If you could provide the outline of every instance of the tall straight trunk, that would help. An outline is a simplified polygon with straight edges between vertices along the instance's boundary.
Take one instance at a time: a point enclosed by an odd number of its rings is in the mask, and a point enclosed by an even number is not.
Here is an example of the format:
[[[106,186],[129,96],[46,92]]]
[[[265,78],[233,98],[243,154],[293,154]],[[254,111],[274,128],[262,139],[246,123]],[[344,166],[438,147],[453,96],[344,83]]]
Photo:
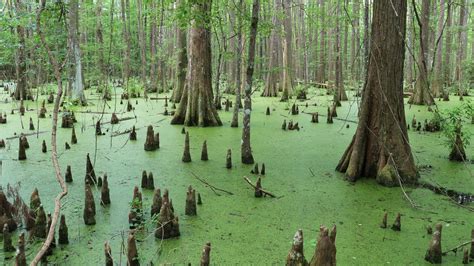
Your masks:
[[[318,68],[316,80],[320,83],[324,83],[327,81],[326,72],[326,68],[327,64],[326,59],[326,33],[325,16],[326,18],[325,9],[325,0],[319,0],[320,11],[319,14],[321,20],[320,25],[321,25],[320,34],[320,38],[319,59],[319,66]]]
[[[434,104],[434,100],[429,87],[430,83],[428,77],[428,61],[427,63],[428,55],[429,29],[430,13],[430,0],[423,0],[422,3],[421,19],[417,16],[417,20],[420,27],[420,48],[418,54],[417,66],[419,71],[417,79],[415,83],[415,89],[413,94],[409,100],[409,104],[421,105],[425,104],[430,105]],[[416,8],[413,0],[412,1],[414,10]],[[415,17],[417,14],[415,12]]]
[[[253,4],[251,21],[250,30],[250,34],[248,50],[248,62],[246,74],[246,82],[245,91],[244,106],[243,125],[242,136],[241,153],[241,157],[242,163],[247,164],[254,164],[254,159],[252,153],[250,139],[250,130],[251,108],[251,96],[254,67],[255,59],[255,50],[258,22],[259,4],[260,6],[259,0],[254,0]]]
[[[150,1],[150,10],[151,14],[150,19],[151,20],[150,25],[150,75],[149,80],[150,78],[150,84],[148,88],[150,92],[154,92],[158,90],[157,69],[157,27],[157,5],[156,1]]]
[[[179,103],[181,99],[184,90],[186,78],[186,66],[188,62],[187,57],[186,31],[186,30],[179,26],[178,24],[177,41],[178,57],[176,73],[177,73],[176,77],[176,84],[175,88],[173,92],[173,102]],[[180,7],[184,7],[182,0],[179,3]]]
[[[360,34],[359,30],[360,2],[358,1],[353,1],[353,14],[354,12],[352,23],[352,28],[351,49],[351,53],[352,79],[358,81],[360,80],[360,66],[361,68],[360,61]]]
[[[102,0],[97,0],[96,7],[96,39],[98,46],[98,61],[100,76],[100,83],[99,83],[102,87],[102,89],[104,89],[106,85],[107,81],[106,64],[105,65],[104,52],[103,30],[101,21],[102,19]],[[104,90],[103,93],[107,93]]]
[[[365,0],[364,5],[364,58],[363,62],[364,70],[364,76],[366,76],[367,72],[367,68],[369,59],[370,41],[369,43],[370,37],[369,25],[370,21],[369,4],[369,0]]]
[[[28,98],[27,87],[26,59],[26,53],[25,49],[26,45],[25,34],[26,34],[25,29],[19,22],[16,28],[17,36],[18,34],[19,43],[16,56],[16,74],[17,86],[15,91],[14,96],[16,100],[26,99]],[[17,14],[22,14],[24,11],[24,6],[21,0],[15,0],[15,6]]]
[[[264,90],[262,94],[263,97],[276,97],[278,93],[278,69],[277,71],[278,65],[278,42],[279,42],[278,38],[279,34],[278,33],[280,28],[281,28],[277,14],[279,10],[279,2],[282,0],[275,0],[275,11],[273,15],[272,22],[274,27],[271,34],[270,40],[269,57],[268,72],[266,78],[265,86]]]
[[[409,87],[412,88],[412,86],[414,79],[414,49],[415,45],[414,38],[414,20],[412,8],[408,8],[408,19],[407,40],[407,46],[408,48],[406,54],[406,59],[407,63],[406,68],[406,81]]]
[[[211,5],[211,1],[191,0],[187,3],[191,6],[191,27],[189,31],[189,57],[186,80],[186,85],[180,103],[170,124],[183,124],[187,126],[220,126],[222,123],[213,102],[211,66],[212,68],[211,47],[210,17]]]
[[[127,22],[128,20],[126,10],[128,6],[125,1],[129,2],[127,1],[129,0],[121,0],[121,15],[122,19],[123,37],[126,45],[125,45],[123,53],[124,53],[123,64],[123,70],[122,77],[124,86],[126,91],[128,91],[128,83],[130,75],[130,51],[131,49],[129,28]]]
[[[142,11],[143,7],[143,3],[142,0],[137,0],[137,16],[138,14],[137,21],[138,35],[138,39],[140,50],[140,57],[141,61],[140,68],[140,75],[142,83],[144,87],[144,94],[145,100],[147,97],[147,85],[146,64],[147,66],[146,57],[146,53],[145,30],[143,24],[144,16]]]
[[[345,12],[344,14],[342,18],[341,15],[338,15],[338,20],[342,21],[344,26],[344,31],[343,50],[343,55],[341,59],[343,68],[342,67],[342,72],[345,73],[347,72],[349,64],[348,63],[348,24],[346,19],[344,18],[343,17],[345,17]],[[344,7],[347,8],[348,4],[348,0],[344,0]],[[339,9],[339,14],[341,14],[340,7]]]
[[[293,76],[292,53],[292,33],[291,4],[292,6],[291,0],[282,0],[282,8],[285,15],[283,26],[285,35],[282,39],[283,57],[282,87],[283,92],[281,99],[283,101],[287,101],[290,97],[292,93],[293,89],[293,82],[292,80]]]
[[[405,50],[404,44],[406,28],[407,0],[392,0],[390,1],[374,1],[373,8],[373,18],[370,43],[370,51],[367,75],[362,97],[358,127],[351,143],[342,157],[336,169],[341,172],[346,173],[348,180],[355,181],[362,177],[369,177],[376,178],[379,183],[389,186],[396,186],[399,182],[416,183],[419,178],[409,144],[407,132],[403,99],[403,70]]]
[[[238,14],[237,31],[237,43],[236,66],[236,77],[235,90],[236,100],[234,105],[233,114],[231,125],[231,127],[238,127],[238,115],[241,103],[241,69],[242,53],[243,49],[242,44],[242,14]],[[243,0],[239,0],[239,10],[242,10],[243,4]]]
[[[79,23],[78,0],[71,0],[69,8],[69,44],[71,53],[70,58],[70,79],[72,98],[73,102],[77,102],[78,104],[85,105],[86,101],[84,93],[83,74],[82,64],[81,57],[81,51],[79,43]]]
[[[342,0],[337,0],[337,9],[336,13],[337,21],[336,19],[335,53],[336,58],[335,63],[335,82],[334,101],[337,106],[341,105],[340,101],[347,101],[348,99],[346,93],[344,89],[343,78],[343,71],[341,51],[340,28],[339,18],[340,16],[340,1]]]
[[[443,29],[445,21],[445,16],[444,18],[445,10],[445,0],[440,0],[439,10],[439,14],[437,26],[437,30],[436,39],[440,38],[436,49],[435,62],[433,72],[433,76],[432,89],[433,97],[440,97],[444,85],[442,75],[442,60],[443,44],[443,40],[441,37],[443,33],[444,29]]]
[[[467,47],[467,8],[468,8],[467,4],[467,0],[463,0],[461,5],[458,7],[460,8],[459,15],[459,24],[457,40],[458,45],[456,61],[455,74],[454,79],[458,85],[459,89],[459,93],[461,96],[464,92],[461,84],[463,77],[463,65],[466,53]]]
[[[443,70],[443,74],[444,82],[445,86],[451,86],[452,82],[451,75],[451,65],[452,43],[453,35],[452,30],[453,32],[452,25],[452,13],[453,7],[451,1],[449,1],[447,7],[446,29],[446,33],[445,42],[446,47],[444,57]],[[444,96],[448,95],[447,91]]]
[[[305,13],[305,5],[303,0],[300,0],[300,5],[299,12],[301,28],[301,39],[303,54],[303,78],[306,85],[308,83],[309,75],[309,69],[308,54],[307,39],[307,35],[306,37],[307,32],[306,27],[307,21],[305,21],[306,14]]]

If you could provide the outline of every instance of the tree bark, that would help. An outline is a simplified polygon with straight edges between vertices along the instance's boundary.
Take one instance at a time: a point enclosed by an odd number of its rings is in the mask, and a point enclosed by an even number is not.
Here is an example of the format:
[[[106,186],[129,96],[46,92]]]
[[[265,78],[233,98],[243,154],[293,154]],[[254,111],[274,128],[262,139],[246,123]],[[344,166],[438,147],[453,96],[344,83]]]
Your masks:
[[[286,35],[282,38],[283,58],[282,87],[283,92],[281,99],[283,101],[287,101],[290,97],[292,93],[293,89],[293,85],[292,80],[293,76],[292,55],[292,34],[291,11],[292,10],[291,5],[292,5],[291,0],[282,0],[282,8],[285,15],[283,26],[285,34]]]
[[[252,13],[251,23],[250,28],[250,33],[248,53],[248,62],[246,76],[245,96],[244,103],[243,129],[242,132],[241,157],[242,163],[247,164],[254,164],[254,159],[252,153],[250,141],[250,130],[251,108],[251,103],[252,85],[254,68],[255,58],[255,51],[257,31],[258,26],[259,0],[254,0],[253,4]]]
[[[430,13],[430,0],[422,0],[422,10],[421,17],[420,21],[415,7],[414,0],[412,0],[413,6],[418,23],[420,27],[420,49],[418,55],[417,66],[419,71],[417,79],[415,83],[415,89],[413,94],[409,101],[410,104],[421,105],[425,104],[429,106],[434,104],[434,100],[431,94],[430,89],[430,85],[428,77],[428,61],[427,63],[428,55],[429,29]]]
[[[182,97],[186,81],[186,66],[188,62],[187,56],[186,37],[186,30],[178,25],[177,39],[178,53],[178,59],[176,73],[177,73],[176,86],[173,92],[173,100],[175,103],[179,103]],[[184,7],[183,0],[180,0],[178,4],[180,8]]]
[[[84,93],[83,74],[82,64],[81,57],[81,51],[79,41],[79,23],[78,0],[71,0],[69,6],[69,42],[71,54],[70,55],[70,84],[72,96],[72,101],[82,105],[86,105],[86,101]]]
[[[343,78],[343,74],[342,59],[340,45],[341,47],[340,34],[340,26],[339,19],[336,19],[336,30],[335,51],[336,55],[335,70],[335,82],[334,101],[337,106],[341,106],[340,101],[348,101],[347,95],[344,89]],[[337,0],[337,11],[336,17],[339,18],[340,15],[340,1],[342,0]]]
[[[317,75],[317,81],[320,83],[324,83],[327,81],[326,72],[326,64],[327,66],[326,57],[326,39],[325,10],[325,0],[319,0],[321,25],[320,36],[319,62],[318,72]]]
[[[151,92],[154,92],[158,90],[157,73],[157,33],[157,10],[156,1],[150,1],[151,22],[150,23],[150,77],[149,75],[150,83],[147,89]]]
[[[461,5],[458,7],[460,8],[459,15],[460,13],[459,20],[459,27],[457,41],[458,45],[457,52],[455,72],[455,80],[458,85],[459,95],[463,95],[463,85],[461,85],[463,77],[463,65],[466,54],[467,46],[467,8],[468,8],[467,4],[467,0],[463,0]]]
[[[453,37],[452,30],[452,5],[451,1],[449,1],[447,7],[446,29],[446,36],[445,43],[446,47],[444,56],[443,71],[444,84],[449,87],[452,83],[451,74],[451,64],[452,42]],[[446,91],[445,94],[447,93]]]
[[[282,0],[275,0],[275,11],[273,15],[272,23],[274,27],[271,34],[270,40],[269,57],[270,57],[268,66],[268,71],[266,79],[265,86],[264,90],[262,94],[263,97],[276,97],[278,93],[278,77],[279,71],[277,70],[278,66],[278,39],[279,35],[278,33],[281,26],[278,19],[277,14],[279,10],[279,2]]]
[[[211,1],[190,0],[191,12],[192,20],[189,35],[189,58],[187,70],[186,86],[179,105],[173,118],[170,124],[183,124],[187,126],[221,126],[222,123],[213,102],[211,66],[211,52],[210,17]]]
[[[143,4],[142,0],[137,0],[137,21],[138,35],[138,39],[140,50],[140,57],[141,61],[140,68],[140,75],[142,83],[144,87],[144,91],[143,89],[145,100],[147,97],[147,81],[146,68],[147,64],[146,59],[146,53],[145,30],[143,24],[144,17],[143,14],[142,10],[143,8]]]
[[[17,83],[16,88],[14,94],[15,99],[18,100],[27,99],[27,85],[26,62],[26,53],[25,49],[26,45],[25,35],[26,35],[25,29],[21,23],[18,23],[16,30],[18,37],[19,43],[17,51],[16,66],[16,77]],[[15,0],[15,9],[18,14],[22,14],[24,11],[24,6],[21,0]]]
[[[237,38],[236,71],[235,78],[236,76],[235,86],[235,90],[236,100],[234,105],[233,114],[231,125],[231,127],[238,127],[238,115],[241,103],[241,72],[242,50],[243,52],[242,45],[242,16],[243,15],[239,14],[238,19],[238,24],[237,29],[238,27]],[[239,9],[242,10],[243,6],[243,0],[239,0]]]
[[[437,24],[437,31],[436,38],[440,38],[436,50],[435,63],[433,71],[433,76],[432,91],[433,97],[440,97],[443,90],[444,84],[442,76],[442,59],[443,45],[443,41],[441,37],[443,33],[444,29],[445,17],[444,18],[445,10],[445,0],[440,0],[438,23]]]
[[[375,1],[373,5],[373,18],[370,43],[370,51],[367,75],[362,97],[358,127],[351,143],[342,157],[336,169],[340,172],[346,173],[348,180],[355,181],[362,177],[368,177],[377,178],[380,183],[387,185],[394,185],[399,183],[396,181],[399,177],[401,182],[416,183],[419,176],[416,169],[410,148],[406,126],[403,98],[403,69],[405,49],[404,45],[406,25],[407,0],[393,0],[391,1]],[[386,171],[390,169],[396,169],[395,171]],[[386,176],[386,172],[393,173]]]

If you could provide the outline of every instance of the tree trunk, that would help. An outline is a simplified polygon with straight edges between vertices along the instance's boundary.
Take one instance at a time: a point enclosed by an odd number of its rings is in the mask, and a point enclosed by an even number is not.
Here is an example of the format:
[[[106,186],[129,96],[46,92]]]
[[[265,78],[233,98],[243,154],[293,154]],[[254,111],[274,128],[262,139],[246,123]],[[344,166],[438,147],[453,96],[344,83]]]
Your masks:
[[[129,8],[128,0],[121,0],[121,12],[123,27],[123,37],[125,41],[124,53],[123,64],[123,71],[122,75],[123,83],[125,91],[128,91],[128,82],[130,75],[130,52],[131,48],[130,39],[130,35],[129,28],[127,24],[129,17],[127,18],[126,10]]]
[[[354,1],[353,4],[353,11],[354,13],[352,23],[352,28],[351,49],[351,53],[352,75],[352,79],[358,81],[360,80],[360,52],[359,54],[360,48],[360,37],[359,26],[360,6],[360,2],[358,1]]]
[[[445,0],[440,0],[439,13],[438,21],[436,38],[440,38],[436,50],[435,63],[433,72],[433,76],[432,91],[433,97],[437,98],[441,96],[441,91],[443,91],[444,84],[442,76],[442,62],[443,42],[441,37],[443,33],[444,29],[445,17],[444,18],[445,10]]]
[[[398,181],[410,183],[416,183],[419,176],[416,169],[408,140],[405,117],[403,98],[403,69],[405,48],[404,44],[406,28],[406,22],[407,0],[393,0],[391,1],[375,1],[373,5],[373,18],[370,45],[370,53],[365,87],[363,91],[358,127],[351,143],[342,157],[337,167],[337,171],[345,173],[350,181],[355,181],[361,177],[369,177],[376,178],[382,184],[390,186],[398,185]]]
[[[102,89],[104,89],[105,91],[105,87],[107,83],[107,79],[106,66],[104,56],[104,51],[103,32],[101,20],[102,18],[102,0],[98,0],[96,4],[96,39],[98,46],[98,64],[100,75],[100,83],[98,84],[102,85]],[[103,94],[107,92],[103,91]]]
[[[256,41],[258,22],[259,4],[260,6],[259,0],[254,0],[253,4],[252,13],[251,23],[250,28],[250,33],[248,53],[248,61],[246,77],[245,95],[244,104],[243,128],[242,133],[241,156],[242,163],[247,164],[254,164],[254,159],[252,153],[250,141],[250,130],[251,108],[251,101],[253,74],[254,70],[255,56],[255,51]]]
[[[145,30],[143,24],[144,17],[143,14],[142,10],[143,6],[142,0],[137,0],[137,16],[138,14],[137,21],[138,35],[138,39],[140,50],[140,57],[141,61],[140,68],[140,75],[144,88],[144,97],[146,100],[147,96],[147,85],[146,64],[147,66],[146,57],[146,49],[145,34]]]
[[[25,28],[19,22],[16,28],[16,30],[19,39],[19,43],[17,51],[16,66],[16,76],[17,82],[16,89],[14,95],[15,99],[18,100],[27,99],[28,95],[27,94],[27,85],[26,62],[26,53],[25,49],[26,45],[25,34]],[[23,4],[21,0],[15,0],[15,6],[17,14],[21,14],[24,12],[24,8]]]
[[[347,95],[344,89],[343,78],[343,74],[342,59],[340,45],[341,47],[340,40],[340,28],[339,19],[337,19],[336,22],[336,30],[335,51],[336,55],[335,68],[335,82],[334,101],[337,106],[341,106],[340,101],[348,101]],[[336,17],[339,18],[340,15],[340,1],[342,0],[337,0],[337,11]]]
[[[451,76],[451,64],[452,42],[453,37],[452,30],[452,5],[451,1],[449,1],[447,7],[446,29],[446,37],[445,42],[446,48],[444,57],[443,70],[443,74],[444,82],[445,86],[449,87],[452,83]],[[448,95],[448,91],[444,91],[444,96]]]
[[[186,79],[186,66],[188,62],[187,56],[186,37],[186,30],[182,28],[178,25],[177,39],[178,53],[178,59],[176,73],[177,73],[176,86],[173,92],[173,102],[179,103],[182,97],[185,85]],[[183,7],[183,0],[179,2],[180,7]]]
[[[463,85],[460,84],[463,80],[463,63],[466,55],[467,45],[467,8],[468,8],[467,4],[467,0],[463,0],[461,5],[459,6],[460,10],[459,23],[458,38],[457,42],[458,44],[456,61],[455,76],[455,80],[458,85],[459,95],[463,95],[464,93]]]
[[[150,78],[149,76],[150,82],[148,89],[151,93],[152,92],[158,91],[157,70],[157,33],[157,10],[156,1],[150,1],[151,8],[150,9],[151,13],[150,34]]]
[[[317,76],[317,81],[320,83],[324,83],[327,81],[326,72],[326,34],[325,15],[326,17],[325,10],[325,0],[319,0],[320,10],[321,25],[320,36],[319,62],[319,64]]]
[[[180,103],[170,124],[183,124],[187,126],[221,126],[222,123],[213,102],[211,66],[211,52],[210,17],[211,1],[192,0],[188,1],[191,7],[191,14],[192,20],[189,35],[189,58],[187,70],[186,85]]]
[[[428,64],[427,60],[428,56],[429,28],[430,14],[430,0],[422,0],[422,11],[420,21],[416,13],[418,23],[420,27],[420,49],[418,55],[417,65],[419,71],[417,79],[415,83],[415,89],[413,94],[409,101],[410,104],[421,105],[425,104],[428,105],[434,105],[434,100],[431,94],[429,86],[428,73]],[[412,5],[416,8],[414,4]]]
[[[70,57],[70,80],[72,97],[72,101],[82,105],[86,105],[86,101],[84,93],[83,74],[81,58],[81,51],[79,43],[79,25],[78,0],[71,0],[69,7],[69,42],[71,54]]]
[[[406,68],[406,82],[411,91],[413,86],[414,76],[414,49],[415,45],[414,38],[414,21],[413,12],[411,8],[409,8],[407,12],[408,12],[408,18],[407,41],[407,46],[406,59],[407,63]]]
[[[272,31],[270,39],[269,58],[269,62],[268,73],[266,79],[265,86],[264,90],[262,94],[263,97],[276,97],[278,93],[278,69],[277,71],[278,65],[278,40],[280,25],[279,20],[277,16],[277,12],[279,11],[279,4],[280,0],[275,0],[275,11],[273,15],[272,22],[274,27]]]
[[[283,58],[282,87],[283,92],[281,99],[283,101],[287,101],[290,97],[292,93],[293,89],[292,78],[293,78],[292,54],[292,35],[291,14],[292,6],[291,0],[282,0],[282,8],[285,15],[283,26],[285,34],[286,35],[282,38]]]
[[[234,106],[231,127],[238,127],[238,115],[241,103],[241,72],[242,50],[243,52],[242,45],[242,17],[240,14],[238,17],[238,22],[237,29],[238,27],[237,38],[236,71],[235,77],[236,77],[235,87],[235,91],[236,99]],[[243,0],[239,0],[239,9],[242,10],[243,4]]]

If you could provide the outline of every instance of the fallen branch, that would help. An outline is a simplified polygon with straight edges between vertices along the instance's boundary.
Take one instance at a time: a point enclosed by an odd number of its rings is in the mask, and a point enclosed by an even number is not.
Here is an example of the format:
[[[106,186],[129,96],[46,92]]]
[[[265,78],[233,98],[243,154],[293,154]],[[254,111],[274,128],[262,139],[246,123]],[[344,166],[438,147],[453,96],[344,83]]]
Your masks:
[[[51,141],[52,151],[51,156],[56,178],[62,190],[55,198],[55,207],[47,237],[38,253],[34,257],[29,266],[36,266],[41,260],[49,248],[54,238],[55,228],[60,214],[61,206],[61,199],[68,194],[68,189],[60,171],[57,153],[57,143],[56,139],[58,115],[59,107],[62,94],[62,77],[61,72],[67,60],[64,60],[60,66],[58,62],[51,51],[43,33],[41,30],[41,15],[46,5],[46,0],[41,0],[36,17],[36,30],[40,38],[41,43],[47,52],[50,63],[53,67],[55,77],[58,83],[58,87],[57,96],[55,100],[53,111],[53,119],[51,137]],[[68,56],[64,57],[68,59]]]
[[[195,174],[196,173],[191,172],[192,175],[198,180],[213,190],[213,191],[216,195],[220,196],[220,194],[216,191],[220,191],[225,193],[229,195],[233,195],[235,194],[231,192],[223,189],[218,188],[212,185]]]
[[[276,196],[272,193],[264,190],[260,188],[257,190],[261,191],[264,195],[267,195],[273,198],[276,198]],[[244,175],[244,180],[251,186],[255,189],[257,189],[257,187],[245,176]]]
[[[459,246],[457,246],[453,248],[443,252],[442,255],[444,256],[448,254],[450,252],[452,252],[456,254],[459,248],[463,247],[470,244],[474,241],[474,239],[469,241],[468,241],[458,245]]]
[[[21,136],[29,136],[38,134],[38,135],[43,133],[47,133],[49,131],[38,131],[40,132],[25,133],[27,134],[23,133],[22,133],[18,135],[6,138],[8,140],[19,138]]]

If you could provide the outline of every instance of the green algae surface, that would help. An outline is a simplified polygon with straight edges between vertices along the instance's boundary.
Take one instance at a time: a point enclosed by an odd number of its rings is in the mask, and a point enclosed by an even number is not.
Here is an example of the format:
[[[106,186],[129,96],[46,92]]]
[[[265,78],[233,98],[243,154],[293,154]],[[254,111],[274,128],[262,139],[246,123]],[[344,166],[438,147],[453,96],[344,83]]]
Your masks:
[[[211,263],[219,265],[282,265],[291,246],[291,241],[296,230],[301,228],[304,232],[305,255],[309,261],[313,254],[320,225],[337,225],[337,260],[339,265],[425,265],[424,257],[430,238],[426,233],[426,226],[443,223],[443,250],[469,240],[474,223],[474,213],[457,206],[449,199],[425,189],[406,188],[407,195],[419,206],[414,209],[406,199],[400,188],[384,188],[371,179],[363,179],[354,184],[345,181],[343,175],[333,170],[352,137],[357,125],[357,98],[353,98],[338,109],[339,119],[334,120],[334,124],[326,124],[324,115],[332,97],[324,95],[321,91],[311,91],[306,102],[298,102],[300,115],[291,115],[288,110],[293,102],[283,103],[277,98],[254,97],[251,126],[252,150],[256,162],[266,164],[266,174],[262,179],[263,188],[275,194],[277,198],[254,198],[252,189],[242,178],[247,175],[254,182],[257,177],[249,173],[254,166],[240,164],[241,128],[230,128],[231,112],[218,111],[224,126],[212,128],[185,128],[190,134],[192,163],[181,163],[184,141],[182,126],[170,125],[171,116],[163,116],[164,101],[137,99],[131,99],[134,112],[125,112],[126,106],[112,100],[104,110],[103,122],[108,122],[115,107],[119,118],[132,118],[115,125],[108,123],[102,125],[103,136],[95,137],[94,125],[103,109],[97,94],[89,93],[90,106],[75,108],[77,121],[75,125],[78,143],[66,151],[63,144],[70,141],[71,129],[58,128],[58,145],[59,161],[64,174],[67,165],[71,165],[74,182],[69,184],[69,193],[63,200],[62,214],[66,215],[69,231],[70,245],[57,247],[49,260],[54,265],[104,265],[103,247],[104,241],[110,241],[115,262],[126,264],[126,238],[128,230],[128,214],[134,186],[139,186],[142,170],[153,171],[156,187],[169,189],[175,212],[179,217],[181,234],[180,238],[161,241],[155,239],[152,231],[154,226],[149,220],[145,229],[137,233],[139,257],[142,264],[198,264],[204,243],[212,242]],[[51,119],[40,119],[39,130],[48,132],[28,137],[30,148],[26,151],[28,160],[17,161],[18,139],[8,139],[6,148],[0,150],[1,166],[0,184],[5,188],[7,184],[19,185],[20,193],[27,203],[34,188],[38,188],[45,210],[52,213],[54,197],[60,192],[51,163],[50,131]],[[432,165],[430,169],[423,168],[420,175],[423,181],[435,182],[446,187],[468,193],[474,193],[473,164],[451,163],[447,158],[449,153],[441,133],[408,132],[417,165]],[[108,174],[112,205],[104,208],[99,204],[100,190],[94,190],[97,213],[95,226],[84,226],[82,215],[84,196],[85,157],[89,152],[97,175]],[[24,102],[30,110],[22,117],[17,113],[8,116],[8,123],[0,126],[0,139],[6,139],[20,133],[31,133],[28,129],[28,120],[31,116],[36,123],[36,102]],[[198,206],[198,217],[184,216],[186,191],[190,184],[202,195],[203,204]],[[160,149],[153,152],[144,152],[146,126],[151,124],[160,135]],[[386,210],[390,225],[397,213],[401,213],[402,231],[398,232],[378,227]],[[424,107],[406,105],[407,122],[415,115],[419,122],[433,115]],[[111,137],[113,132],[123,132],[134,125],[137,129],[137,141],[128,141],[128,134]],[[300,123],[300,131],[282,131],[281,125],[284,119]],[[1,94],[0,111],[8,113],[19,106],[15,103],[5,103],[6,94]],[[152,198],[152,191],[143,190],[145,215],[148,219]],[[461,264],[462,252],[442,257],[445,264]],[[216,193],[196,179],[195,175],[215,186],[229,191],[234,194]],[[41,245],[39,241],[27,244],[28,262],[32,258]],[[200,161],[201,146],[206,139],[210,161]],[[232,149],[233,169],[225,169],[225,157],[228,148]],[[439,109],[446,109],[459,104],[456,96],[449,102],[439,102]],[[13,254],[0,254],[6,266],[14,264]],[[319,124],[310,123],[311,117],[308,113],[317,111],[321,114]],[[41,142],[45,139],[48,146],[48,153],[41,153]],[[474,156],[473,145],[465,148],[468,156]],[[271,108],[271,116],[264,115],[267,107]],[[464,125],[468,129],[474,131],[473,125]],[[48,117],[53,107],[48,105]],[[16,245],[18,229],[13,241]],[[87,110],[100,113],[86,113]],[[25,129],[21,129],[21,119]]]

